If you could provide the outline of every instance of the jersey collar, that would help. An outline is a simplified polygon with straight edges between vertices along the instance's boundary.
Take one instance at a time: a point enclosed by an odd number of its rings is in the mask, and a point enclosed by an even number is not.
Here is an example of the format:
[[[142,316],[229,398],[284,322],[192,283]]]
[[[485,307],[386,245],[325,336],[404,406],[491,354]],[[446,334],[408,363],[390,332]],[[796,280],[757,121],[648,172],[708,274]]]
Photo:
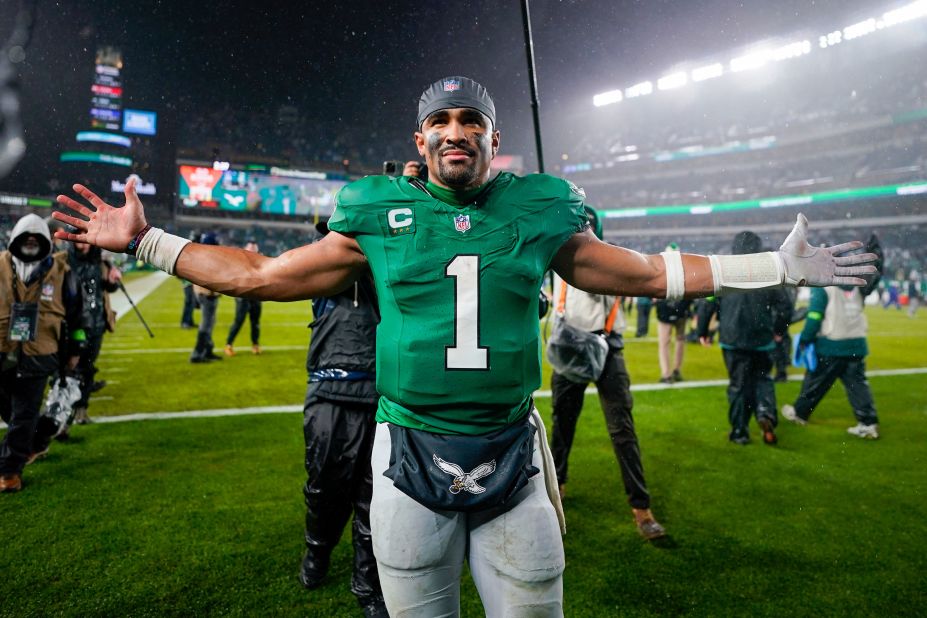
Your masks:
[[[485,199],[499,183],[499,179],[505,174],[500,173],[479,188],[464,193],[459,197],[451,190],[428,183],[427,184],[416,178],[402,178],[399,184],[405,194],[417,200],[436,202],[444,207],[456,210],[468,207],[478,207],[485,202]]]

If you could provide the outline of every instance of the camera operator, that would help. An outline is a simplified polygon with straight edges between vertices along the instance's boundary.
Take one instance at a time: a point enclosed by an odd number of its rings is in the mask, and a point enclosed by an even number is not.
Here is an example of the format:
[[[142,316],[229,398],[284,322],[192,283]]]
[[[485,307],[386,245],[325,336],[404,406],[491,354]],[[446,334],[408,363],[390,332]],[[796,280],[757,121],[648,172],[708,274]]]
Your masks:
[[[83,424],[91,422],[88,412],[90,394],[105,384],[93,381],[97,370],[95,363],[100,353],[105,331],[113,332],[115,325],[115,315],[110,306],[109,294],[118,290],[121,273],[118,268],[102,258],[101,250],[86,243],[73,243],[68,251],[68,263],[72,272],[78,280],[82,298],[83,311],[82,320],[87,337],[86,346],[81,356],[77,369],[81,382],[81,399],[75,403],[74,423]]]
[[[385,161],[383,165],[383,174],[389,176],[406,176],[427,179],[427,166],[423,163],[417,161],[411,160],[404,163],[395,159],[394,161]]]

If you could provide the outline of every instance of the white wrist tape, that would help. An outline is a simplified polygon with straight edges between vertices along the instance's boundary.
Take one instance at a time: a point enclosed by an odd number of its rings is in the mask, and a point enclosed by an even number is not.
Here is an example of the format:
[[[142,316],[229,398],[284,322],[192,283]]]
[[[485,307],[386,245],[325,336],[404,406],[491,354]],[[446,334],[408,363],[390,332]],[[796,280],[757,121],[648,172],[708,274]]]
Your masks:
[[[183,248],[192,241],[166,233],[161,228],[152,228],[143,237],[136,251],[136,257],[173,276],[176,263]]]
[[[712,272],[714,291],[717,296],[731,291],[760,289],[781,286],[785,280],[785,268],[780,256],[775,252],[765,252],[752,254],[734,255],[712,255],[708,256]]]
[[[659,254],[664,258],[666,277],[666,300],[678,300],[683,298],[685,291],[685,287],[684,270],[680,251],[666,251]]]

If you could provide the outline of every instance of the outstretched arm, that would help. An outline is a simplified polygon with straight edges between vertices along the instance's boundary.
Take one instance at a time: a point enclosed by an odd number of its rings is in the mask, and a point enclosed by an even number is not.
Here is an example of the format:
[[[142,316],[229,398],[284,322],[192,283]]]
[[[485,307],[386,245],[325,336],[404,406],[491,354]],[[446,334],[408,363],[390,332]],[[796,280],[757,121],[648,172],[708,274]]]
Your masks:
[[[154,229],[143,237],[138,255],[169,272],[199,285],[221,293],[264,300],[289,301],[334,294],[348,286],[366,266],[366,259],[354,239],[331,231],[322,241],[287,252],[275,259],[242,249],[187,243],[183,240]],[[65,195],[58,196],[58,200],[69,212],[53,212],[53,217],[78,229],[76,233],[57,231],[54,236],[61,239],[92,244],[116,252],[125,252],[130,243],[147,227],[143,206],[135,192],[135,182],[133,178],[127,183],[125,191],[126,202],[123,207],[112,207],[83,185],[74,185],[74,190],[91,205],[85,205]]]
[[[812,247],[807,241],[808,220],[800,213],[795,226],[778,251],[754,254],[725,256],[702,256],[687,254],[644,255],[601,242],[589,231],[573,235],[560,249],[552,264],[555,271],[573,286],[593,293],[674,298],[690,298],[788,285],[804,285],[818,287],[833,285],[865,285],[866,281],[859,277],[877,272],[871,263],[878,257],[871,253],[846,256],[840,255],[863,247],[861,242],[853,241],[826,248]]]
[[[590,229],[569,238],[555,257],[552,264],[554,271],[571,285],[592,293],[627,296],[639,296],[663,298],[667,295],[666,265],[661,255],[646,255],[600,241]],[[685,273],[687,298],[711,295],[713,288],[708,257],[683,253],[682,258]]]
[[[261,300],[290,301],[333,295],[350,285],[367,265],[366,260],[354,239],[331,231],[320,241],[291,250],[273,259],[244,249],[190,243],[184,248],[176,264],[176,273],[181,277],[199,285],[224,294]]]

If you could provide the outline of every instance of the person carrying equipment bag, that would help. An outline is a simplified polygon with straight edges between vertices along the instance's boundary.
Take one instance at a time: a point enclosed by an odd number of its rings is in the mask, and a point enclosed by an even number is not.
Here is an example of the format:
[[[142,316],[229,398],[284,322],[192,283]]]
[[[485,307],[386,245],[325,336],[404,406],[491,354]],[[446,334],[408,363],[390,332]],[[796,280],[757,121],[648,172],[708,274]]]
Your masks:
[[[594,377],[577,379],[577,375],[564,373],[555,365],[551,380],[553,417],[552,450],[561,499],[565,493],[568,469],[568,461],[584,399],[584,392],[589,382],[595,382],[607,427],[637,529],[644,538],[650,540],[666,536],[665,530],[655,519],[650,509],[650,496],[646,486],[638,441],[632,416],[633,400],[630,390],[630,380],[623,357],[623,332],[625,324],[619,297],[593,294],[571,287],[557,276],[554,288],[559,287],[559,298],[557,312],[563,324],[603,342],[606,348],[601,368]],[[596,213],[587,207],[591,223],[598,232]]]

